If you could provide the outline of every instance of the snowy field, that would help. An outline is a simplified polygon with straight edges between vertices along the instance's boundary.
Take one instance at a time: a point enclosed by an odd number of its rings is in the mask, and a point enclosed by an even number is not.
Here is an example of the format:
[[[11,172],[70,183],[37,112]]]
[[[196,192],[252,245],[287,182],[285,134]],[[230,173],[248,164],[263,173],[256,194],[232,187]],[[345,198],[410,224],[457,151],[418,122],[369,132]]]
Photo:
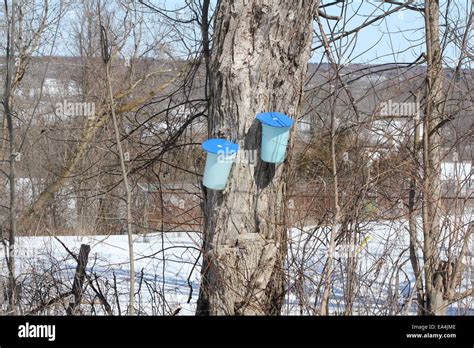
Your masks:
[[[345,310],[344,291],[347,287],[349,275],[346,268],[349,264],[348,252],[351,248],[356,256],[356,270],[352,276],[356,279],[357,286],[353,289],[354,297],[351,315],[409,315],[416,314],[414,287],[415,279],[409,259],[409,245],[408,222],[403,220],[369,222],[357,227],[359,241],[352,247],[336,246],[334,271],[331,280],[333,288],[330,301],[330,311],[334,314],[343,314]],[[302,230],[291,229],[290,236],[289,260],[299,267],[303,266],[304,280],[303,285],[304,299],[313,299],[321,287],[318,282],[323,271],[327,255],[327,240],[329,236],[329,228],[321,227],[306,227]],[[472,240],[469,251],[463,261],[465,268],[462,278],[461,291],[472,287],[474,281],[473,272]],[[447,310],[447,315],[474,315],[474,302],[472,298],[468,298],[461,302],[451,305]],[[443,258],[451,240],[447,237],[454,229],[464,232],[470,219],[466,221],[458,221],[443,230],[444,245],[441,252]],[[310,311],[301,311],[301,305],[294,294],[290,294],[286,304],[286,313],[316,314]],[[297,270],[290,266],[289,276],[296,283]],[[421,220],[417,221],[419,236],[418,240],[422,240]],[[422,255],[421,248],[417,252],[420,260]],[[312,306],[317,308],[318,303],[316,299]]]
[[[87,268],[88,273],[99,280],[98,284],[93,282],[96,288],[101,287],[111,306],[114,314],[119,314],[119,303],[121,313],[125,315],[128,303],[128,292],[129,272],[127,235],[114,235],[110,236],[58,237],[20,237],[17,241],[17,273],[29,288],[40,287],[44,282],[44,287],[49,287],[51,297],[71,289],[77,264],[66,249],[77,255],[81,244],[87,244],[91,246]],[[158,234],[149,234],[146,240],[141,236],[134,236],[134,244],[136,288],[137,295],[135,301],[140,313],[157,315],[173,313],[176,309],[181,308],[180,314],[193,314],[198,293],[199,266],[197,262],[199,254],[200,240],[199,234],[173,233]],[[85,297],[93,297],[95,292],[89,288]],[[105,314],[98,304],[96,314]],[[27,312],[28,308],[22,308]]]
[[[127,235],[110,236],[58,237],[20,237],[17,241],[17,271],[27,298],[21,300],[23,313],[28,313],[44,298],[53,298],[71,290],[76,264],[70,252],[77,254],[81,244],[91,245],[87,270],[89,275],[81,308],[81,314],[107,314],[97,293],[102,294],[107,301],[113,314],[127,314],[129,273]],[[194,314],[199,289],[201,237],[199,233],[150,233],[145,240],[142,236],[134,236],[136,309],[138,314],[147,315]],[[412,296],[415,281],[409,260],[407,223],[402,221],[372,222],[358,227],[359,243],[355,245],[357,264],[353,277],[357,278],[351,314],[370,315],[403,315],[415,313],[415,300]],[[290,229],[290,242],[287,267],[289,291],[283,311],[287,314],[316,314],[311,310],[319,308],[318,293],[321,288],[320,280],[327,254],[328,228],[307,227],[302,230]],[[347,288],[346,251],[339,246],[335,255],[335,268],[331,280],[333,287],[331,296],[330,309],[333,314],[343,314],[345,309],[344,292]],[[448,315],[474,315],[474,304],[471,297],[449,307]],[[472,286],[472,249],[462,262],[469,266],[463,274],[461,290]],[[64,314],[65,303],[60,301],[53,306],[48,307],[39,314]],[[1,276],[5,280],[6,268],[3,263]]]

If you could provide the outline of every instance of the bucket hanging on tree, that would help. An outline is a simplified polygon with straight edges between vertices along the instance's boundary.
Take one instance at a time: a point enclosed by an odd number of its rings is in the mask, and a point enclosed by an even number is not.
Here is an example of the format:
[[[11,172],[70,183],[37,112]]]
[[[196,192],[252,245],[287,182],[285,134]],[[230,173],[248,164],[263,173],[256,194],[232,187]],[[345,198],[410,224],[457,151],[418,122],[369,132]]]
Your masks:
[[[293,122],[288,116],[277,112],[266,112],[264,113],[259,113],[256,118],[261,122],[262,126],[261,157],[262,160],[269,163],[280,163],[284,161],[289,138],[289,132]]]
[[[223,139],[210,139],[201,144],[202,149],[207,152],[206,164],[204,170],[203,185],[208,188],[214,190],[224,190],[227,182],[230,171],[238,150],[238,145],[227,140]]]

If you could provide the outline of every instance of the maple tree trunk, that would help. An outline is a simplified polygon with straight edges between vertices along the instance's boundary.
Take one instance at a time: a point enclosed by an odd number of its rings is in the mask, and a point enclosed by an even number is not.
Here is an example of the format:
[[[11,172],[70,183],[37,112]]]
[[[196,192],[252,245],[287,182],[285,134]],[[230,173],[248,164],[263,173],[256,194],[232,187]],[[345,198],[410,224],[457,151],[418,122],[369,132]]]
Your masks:
[[[239,143],[239,152],[260,150],[261,126],[255,119],[257,113],[272,111],[282,112],[295,119],[299,114],[312,37],[312,19],[318,1],[222,0],[216,11],[213,46],[210,64],[210,93],[211,103],[208,120],[210,138],[224,138]],[[284,297],[284,261],[286,256],[287,228],[285,218],[286,208],[286,186],[285,179],[288,169],[288,160],[278,165],[261,162],[259,152],[255,166],[245,163],[235,163],[224,191],[214,191],[204,188],[204,233],[202,279],[197,311],[197,315],[276,315],[280,313]]]

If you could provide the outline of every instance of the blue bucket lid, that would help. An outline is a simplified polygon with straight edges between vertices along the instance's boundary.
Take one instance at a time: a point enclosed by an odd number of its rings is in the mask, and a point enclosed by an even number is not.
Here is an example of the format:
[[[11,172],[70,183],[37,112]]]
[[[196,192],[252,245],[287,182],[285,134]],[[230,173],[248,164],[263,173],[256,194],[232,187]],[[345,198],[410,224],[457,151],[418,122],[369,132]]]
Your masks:
[[[203,142],[201,146],[203,150],[207,151],[208,152],[216,154],[221,153],[232,154],[237,152],[238,150],[238,145],[227,140],[223,139],[210,139],[204,142]]]
[[[256,118],[263,124],[269,126],[282,128],[286,128],[290,127],[294,123],[293,122],[287,115],[277,112],[264,112],[266,113],[261,113],[257,114]]]

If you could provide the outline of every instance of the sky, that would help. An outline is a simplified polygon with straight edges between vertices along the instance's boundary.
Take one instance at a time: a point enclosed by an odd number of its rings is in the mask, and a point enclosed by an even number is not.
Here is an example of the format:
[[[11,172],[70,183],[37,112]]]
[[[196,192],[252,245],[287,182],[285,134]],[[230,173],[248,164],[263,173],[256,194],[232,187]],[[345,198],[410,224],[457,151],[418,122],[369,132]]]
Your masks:
[[[338,50],[341,64],[354,63],[380,64],[387,63],[410,63],[416,60],[425,49],[424,44],[424,19],[422,14],[411,10],[405,9],[395,13],[364,28],[356,35],[352,35],[333,43],[333,49]],[[345,6],[346,11],[340,21],[330,21],[324,20],[324,29],[328,37],[335,27],[338,30],[350,30],[356,28],[366,21],[371,19],[397,6],[376,1],[347,0],[349,5]],[[461,25],[465,25],[471,5],[471,0],[451,0],[452,6],[449,16],[450,24],[458,21]],[[444,52],[444,67],[453,67],[457,64],[459,57],[459,51],[454,44],[448,44]],[[186,6],[186,0],[145,0],[154,5],[170,11]],[[189,52],[179,43],[180,39],[173,40],[172,35],[168,35],[169,45],[173,48],[175,56],[186,58]],[[150,14],[147,20],[148,32],[158,36],[160,31],[167,32],[157,22],[157,16]],[[57,44],[56,54],[63,55],[75,55],[69,46],[68,33],[61,42]],[[314,63],[319,63],[323,55],[323,48],[314,51],[310,61]],[[329,15],[341,15],[341,4],[326,8]],[[474,31],[468,40],[471,52],[474,51]],[[441,0],[442,6],[441,10],[444,14],[446,0]],[[181,18],[189,18],[189,13],[182,12]],[[190,30],[189,37],[193,40],[196,34]],[[323,4],[332,2],[335,0],[322,0]],[[319,34],[319,29],[315,27],[315,32]],[[214,6],[217,0],[211,0]],[[461,34],[457,33],[458,42]],[[440,23],[446,22],[442,17]],[[183,31],[176,33],[179,37]],[[419,3],[424,1],[418,0],[414,3]],[[464,69],[469,66],[463,64]],[[67,34],[68,28],[63,31]],[[155,38],[150,37],[150,42]],[[327,62],[325,57],[322,62]],[[314,43],[317,44],[317,36]]]
[[[403,63],[409,63],[415,61],[425,49],[424,44],[424,19],[422,14],[415,11],[405,9],[392,14],[386,18],[362,29],[357,36],[353,35],[339,43],[349,45],[341,56],[354,63],[365,63],[376,64],[396,62]],[[380,1],[349,0],[345,16],[346,28],[350,30],[359,26],[366,21],[396,7],[396,5],[384,4]],[[471,4],[471,0],[452,0],[453,6],[449,14],[451,21],[460,20],[463,24],[467,19]],[[452,44],[447,46],[444,54],[446,66],[453,66],[457,63],[459,56],[459,50]],[[186,0],[162,0],[157,2],[166,8],[171,9],[184,5]],[[311,59],[312,63],[321,61],[322,49],[315,51]],[[328,14],[339,15],[341,7],[338,5],[327,8]],[[327,35],[331,32],[331,28],[335,26],[335,21],[325,21],[324,26]],[[474,34],[470,35],[471,48],[474,46]],[[441,1],[441,12],[445,11],[445,1]],[[332,2],[335,0],[322,0],[323,4]],[[422,4],[424,1],[417,0],[414,4]],[[342,28],[343,21],[335,28]],[[439,22],[444,23],[443,18]]]
[[[425,49],[424,42],[424,14],[408,9],[403,9],[373,24],[362,29],[356,38],[355,34],[342,43],[350,43],[349,48],[343,56],[348,56],[348,51],[355,62],[374,63],[402,62],[407,63],[415,61]],[[348,18],[346,28],[351,29],[359,26],[368,20],[396,7],[396,5],[384,4],[380,1],[360,1],[353,0],[348,3],[346,18]],[[452,0],[453,5],[449,14],[450,22],[460,21],[463,25],[468,17],[470,0]],[[444,52],[446,65],[452,65],[458,62],[459,53],[454,44],[449,44]],[[334,7],[327,12],[335,15],[340,14],[340,9]],[[445,1],[441,1],[441,11],[444,15],[445,8]],[[330,23],[324,27],[327,31],[334,24]],[[474,43],[474,37],[471,32],[471,47]],[[440,24],[445,24],[444,18],[440,18]],[[422,1],[415,1],[416,5],[424,2]]]

